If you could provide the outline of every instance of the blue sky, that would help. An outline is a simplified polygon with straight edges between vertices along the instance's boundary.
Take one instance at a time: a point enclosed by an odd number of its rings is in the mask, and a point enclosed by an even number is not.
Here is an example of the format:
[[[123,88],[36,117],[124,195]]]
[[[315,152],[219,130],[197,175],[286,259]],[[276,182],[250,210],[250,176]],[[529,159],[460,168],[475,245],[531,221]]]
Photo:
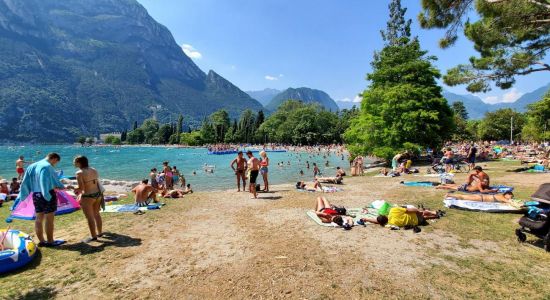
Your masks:
[[[370,64],[374,51],[383,47],[379,31],[386,26],[389,0],[192,0],[138,0],[157,21],[169,28],[178,44],[182,45],[197,65],[206,72],[212,69],[244,90],[260,90],[266,88],[285,89],[289,87],[309,87],[324,90],[336,100],[352,101],[368,85],[364,77],[371,69]],[[467,62],[469,56],[476,55],[471,43],[463,37],[452,48],[443,50],[438,47],[438,41],[442,35],[442,31],[420,29],[416,20],[420,7],[420,0],[402,0],[403,5],[408,7],[408,17],[413,19],[412,33],[419,36],[422,47],[439,58],[435,65],[443,72],[457,64]],[[524,93],[529,92],[549,82],[550,78],[545,72],[518,78],[515,87],[504,91],[497,88],[486,94],[478,94],[484,101],[493,103],[505,101],[512,102]],[[465,87],[443,87],[455,93],[466,94]]]

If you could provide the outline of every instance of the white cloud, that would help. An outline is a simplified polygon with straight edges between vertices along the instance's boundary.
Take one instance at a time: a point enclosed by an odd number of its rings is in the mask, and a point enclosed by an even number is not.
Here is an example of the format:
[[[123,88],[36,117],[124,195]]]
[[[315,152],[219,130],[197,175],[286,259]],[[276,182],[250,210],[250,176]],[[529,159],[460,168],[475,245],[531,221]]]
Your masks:
[[[518,92],[516,88],[512,88],[511,90],[503,95],[502,102],[511,103],[509,102],[514,102],[518,99],[524,94],[520,92]]]
[[[181,47],[184,53],[189,57],[193,59],[201,59],[203,55],[192,46],[188,44],[182,44]]]
[[[358,103],[362,101],[362,98],[358,95],[357,95],[352,99],[351,99],[347,97],[346,97],[337,101],[341,102],[349,102]]]
[[[490,104],[495,104],[500,102],[499,99],[499,97],[495,96],[488,96],[483,99],[484,102]]]
[[[279,74],[280,79],[281,78],[285,76],[283,74]]]
[[[516,88],[512,88],[511,90],[503,94],[499,97],[500,96],[488,96],[483,99],[483,101],[490,104],[505,103],[510,103],[514,102],[521,97],[524,93],[519,92]]]
[[[278,80],[278,78],[274,76],[267,75],[264,77],[266,80],[273,81]]]

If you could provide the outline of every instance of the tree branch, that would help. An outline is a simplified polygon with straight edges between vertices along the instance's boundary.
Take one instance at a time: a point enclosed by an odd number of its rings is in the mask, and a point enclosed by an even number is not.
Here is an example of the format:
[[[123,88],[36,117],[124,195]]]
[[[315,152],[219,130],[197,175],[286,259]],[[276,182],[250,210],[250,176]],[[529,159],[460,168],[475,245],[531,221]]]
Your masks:
[[[526,0],[526,1],[535,5],[541,6],[546,8],[550,10],[550,4],[543,3],[536,0]],[[508,1],[510,0],[485,0],[486,2],[491,3],[498,3]]]

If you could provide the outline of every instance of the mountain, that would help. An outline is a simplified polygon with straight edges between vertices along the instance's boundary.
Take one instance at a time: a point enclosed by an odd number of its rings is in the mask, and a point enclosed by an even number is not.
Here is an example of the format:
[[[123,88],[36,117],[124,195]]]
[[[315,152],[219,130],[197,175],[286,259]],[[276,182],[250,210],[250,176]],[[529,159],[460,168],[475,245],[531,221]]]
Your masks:
[[[525,112],[528,105],[536,102],[542,99],[545,94],[550,91],[550,83],[529,93],[524,94],[514,102],[507,103],[489,104],[482,101],[479,97],[472,95],[461,95],[452,93],[444,90],[442,94],[450,104],[457,101],[462,101],[467,109],[470,119],[479,119],[483,118],[486,112],[494,111],[500,109],[511,108],[520,112]]]
[[[155,106],[160,121],[174,120],[176,115],[183,113],[186,117],[186,122],[198,122],[207,115],[221,108],[226,108],[232,117],[236,117],[245,109],[261,110],[262,105],[215,72],[204,73],[182,51],[167,28],[155,21],[140,4],[133,0],[27,0],[23,1],[0,0],[0,130],[3,134],[0,139],[42,142],[60,142],[73,141],[78,135],[96,135],[102,132],[118,131],[129,128],[134,121],[140,122],[152,115],[151,107]]]
[[[527,93],[523,95],[514,102],[510,103],[503,103],[493,105],[499,108],[505,108],[509,107],[518,111],[523,112],[527,110],[527,105],[537,102],[543,98],[546,93],[550,91],[550,82],[548,84],[537,89],[531,92]]]
[[[334,112],[339,110],[339,109],[335,101],[326,93],[322,91],[303,87],[299,88],[290,88],[276,95],[266,106],[267,109],[271,111],[275,111],[282,103],[288,100],[297,100],[301,101],[305,103],[318,103],[326,109]]]
[[[251,97],[255,99],[259,102],[264,106],[265,106],[278,94],[282,92],[282,91],[275,89],[266,88],[266,89],[258,91],[247,91],[246,93]]]
[[[458,101],[462,101],[468,113],[470,119],[479,119],[483,118],[486,112],[491,111],[491,105],[484,102],[478,97],[473,95],[461,95],[457,94],[444,90],[442,94],[449,104],[451,104]]]

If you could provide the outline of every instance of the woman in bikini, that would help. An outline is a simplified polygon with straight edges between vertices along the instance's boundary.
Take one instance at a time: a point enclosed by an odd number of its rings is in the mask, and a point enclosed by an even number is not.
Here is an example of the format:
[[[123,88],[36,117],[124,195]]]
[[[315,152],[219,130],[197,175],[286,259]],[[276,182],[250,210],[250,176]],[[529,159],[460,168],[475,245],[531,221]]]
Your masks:
[[[79,187],[75,189],[75,193],[79,195],[78,198],[83,212],[87,220],[91,236],[81,242],[88,243],[93,241],[97,241],[97,238],[103,236],[102,227],[102,221],[100,213],[101,204],[103,197],[99,182],[99,173],[93,168],[89,167],[88,159],[84,156],[79,156],[74,159],[74,166],[79,169],[76,173],[76,179]]]

